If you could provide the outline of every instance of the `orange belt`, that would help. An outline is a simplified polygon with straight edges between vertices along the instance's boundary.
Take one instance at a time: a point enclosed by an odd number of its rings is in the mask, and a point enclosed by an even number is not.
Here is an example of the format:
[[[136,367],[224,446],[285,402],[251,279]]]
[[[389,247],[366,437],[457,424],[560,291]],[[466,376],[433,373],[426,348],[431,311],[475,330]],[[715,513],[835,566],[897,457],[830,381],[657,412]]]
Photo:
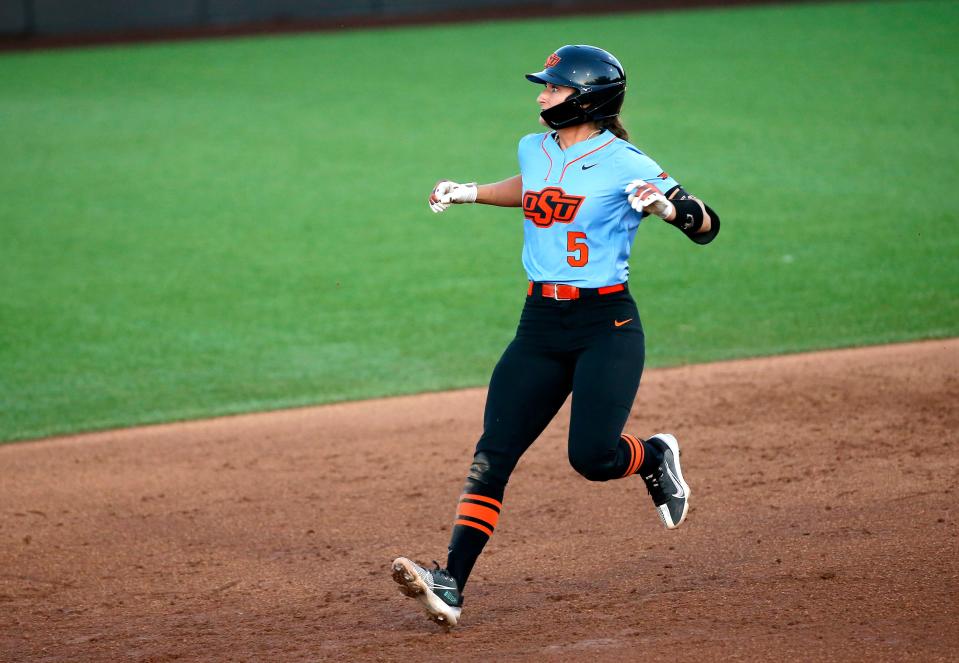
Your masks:
[[[626,285],[623,283],[597,288],[579,288],[575,286],[564,284],[539,283],[529,282],[528,287],[527,296],[531,296],[538,290],[543,297],[550,298],[561,301],[578,299],[585,295],[606,295],[626,290]]]

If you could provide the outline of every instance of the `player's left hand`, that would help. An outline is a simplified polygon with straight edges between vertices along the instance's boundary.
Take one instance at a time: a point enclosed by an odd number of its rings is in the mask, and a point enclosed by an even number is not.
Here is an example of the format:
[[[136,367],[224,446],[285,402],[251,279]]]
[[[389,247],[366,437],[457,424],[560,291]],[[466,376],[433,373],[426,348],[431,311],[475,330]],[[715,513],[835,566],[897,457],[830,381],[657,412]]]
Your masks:
[[[653,214],[665,220],[672,218],[675,214],[675,209],[672,203],[653,185],[643,180],[638,179],[629,183],[623,191],[628,194],[628,201],[633,209],[641,213]]]

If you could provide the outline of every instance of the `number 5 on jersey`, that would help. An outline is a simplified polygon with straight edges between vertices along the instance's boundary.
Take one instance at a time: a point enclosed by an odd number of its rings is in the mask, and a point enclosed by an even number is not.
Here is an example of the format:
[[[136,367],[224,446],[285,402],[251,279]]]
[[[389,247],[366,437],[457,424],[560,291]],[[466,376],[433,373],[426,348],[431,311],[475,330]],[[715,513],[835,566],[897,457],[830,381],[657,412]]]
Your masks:
[[[577,254],[567,256],[567,261],[570,266],[575,267],[582,267],[588,263],[589,252],[589,248],[586,242],[586,233],[577,231],[569,231],[567,234],[567,251],[572,254]]]

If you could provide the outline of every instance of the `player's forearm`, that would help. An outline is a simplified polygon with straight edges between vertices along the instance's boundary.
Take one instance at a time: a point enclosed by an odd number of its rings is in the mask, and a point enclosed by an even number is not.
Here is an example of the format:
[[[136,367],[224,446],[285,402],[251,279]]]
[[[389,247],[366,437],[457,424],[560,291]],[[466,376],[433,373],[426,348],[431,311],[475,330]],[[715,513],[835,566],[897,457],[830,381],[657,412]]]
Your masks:
[[[519,174],[508,179],[493,183],[480,185],[477,188],[477,194],[476,203],[507,207],[522,207],[522,178]]]
[[[708,233],[711,229],[711,218],[705,206],[700,201],[696,200],[696,201],[702,209],[703,218],[702,219],[702,226],[693,234],[701,234]],[[674,205],[671,211],[670,215],[663,220],[672,223],[676,220],[676,209]]]
[[[693,241],[698,244],[707,244],[713,241],[720,231],[720,220],[715,211],[699,199],[677,186],[670,190],[669,199],[673,203],[672,218],[664,218],[668,222],[677,227]]]

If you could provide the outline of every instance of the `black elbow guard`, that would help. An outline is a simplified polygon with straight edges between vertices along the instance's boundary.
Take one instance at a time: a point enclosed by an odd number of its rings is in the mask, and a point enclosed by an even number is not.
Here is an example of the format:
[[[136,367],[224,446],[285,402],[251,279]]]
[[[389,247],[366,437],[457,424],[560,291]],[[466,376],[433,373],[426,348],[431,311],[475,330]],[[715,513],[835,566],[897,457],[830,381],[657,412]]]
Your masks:
[[[689,198],[672,201],[676,211],[674,219],[667,222],[675,226],[688,235],[697,234],[702,227],[704,222],[704,208],[695,199]]]
[[[686,192],[681,186],[675,186],[667,192],[667,196],[671,201],[676,209],[676,214],[673,220],[668,222],[678,228],[693,241],[698,244],[708,244],[719,234],[720,222],[718,215],[707,205]],[[704,208],[710,219],[710,229],[703,233],[699,232],[704,224],[705,219]]]

